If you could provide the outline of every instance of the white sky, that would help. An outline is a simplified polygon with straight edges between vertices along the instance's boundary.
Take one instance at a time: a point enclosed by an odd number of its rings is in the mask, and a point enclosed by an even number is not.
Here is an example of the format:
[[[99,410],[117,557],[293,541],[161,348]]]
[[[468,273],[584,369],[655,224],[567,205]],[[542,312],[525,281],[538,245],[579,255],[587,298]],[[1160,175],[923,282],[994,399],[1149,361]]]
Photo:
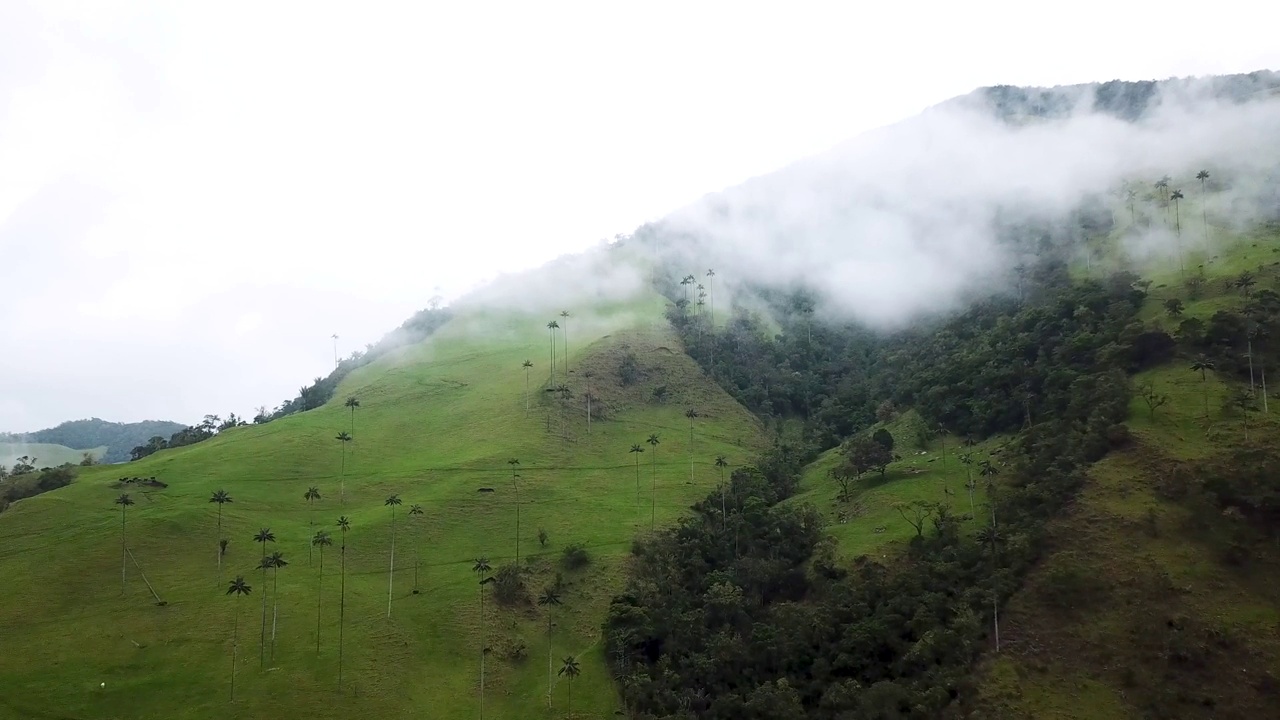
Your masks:
[[[693,200],[986,84],[1048,85],[1280,68],[1276,5],[1260,2],[888,3],[598,2],[133,2],[0,0],[0,430],[33,430],[72,418],[196,420],[201,415],[276,405],[332,365],[331,333],[338,332],[343,355],[395,327],[437,292],[453,297],[500,273],[528,268],[634,227]]]

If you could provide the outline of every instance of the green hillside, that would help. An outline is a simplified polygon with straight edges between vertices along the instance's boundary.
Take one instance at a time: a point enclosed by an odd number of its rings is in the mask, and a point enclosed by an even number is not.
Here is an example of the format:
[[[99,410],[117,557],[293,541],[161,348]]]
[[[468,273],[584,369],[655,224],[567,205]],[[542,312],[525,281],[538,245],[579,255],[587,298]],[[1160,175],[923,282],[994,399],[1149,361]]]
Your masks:
[[[62,445],[46,443],[30,443],[0,442],[0,466],[11,467],[19,457],[27,456],[36,458],[36,467],[53,467],[67,463],[77,464],[81,462],[85,452],[91,453],[95,459],[101,459],[108,449],[104,446],[81,450]]]
[[[742,462],[759,446],[757,421],[704,377],[660,320],[661,302],[656,298],[605,310],[569,306],[570,399],[556,399],[548,392],[548,321],[559,313],[461,313],[429,341],[399,350],[349,375],[327,406],[259,426],[235,428],[197,445],[166,451],[127,466],[88,469],[68,488],[18,502],[0,517],[0,572],[10,580],[0,592],[0,686],[25,690],[0,694],[0,716],[227,718],[236,611],[240,645],[234,711],[237,716],[344,717],[474,717],[479,709],[480,646],[486,637],[486,718],[523,718],[544,713],[547,684],[546,614],[530,601],[502,608],[487,596],[482,617],[473,558],[487,556],[495,571],[516,555],[516,499],[508,459],[519,458],[520,556],[529,565],[528,592],[533,598],[563,572],[562,605],[552,617],[554,668],[569,654],[580,659],[582,673],[571,689],[574,717],[611,717],[617,704],[598,638],[605,605],[618,586],[622,561],[635,534],[669,522],[716,482],[715,455]],[[275,659],[259,663],[262,585],[255,532],[269,526],[289,563],[280,573]],[[156,603],[131,559],[122,596],[118,478],[125,474],[168,482],[168,487],[125,486],[135,501],[127,516],[128,548],[164,604]],[[348,518],[343,686],[337,684],[340,514]],[[318,561],[308,563],[309,539],[321,527],[335,535],[325,555],[320,654],[316,652]],[[208,497],[219,488],[233,496],[222,517],[223,535],[231,540],[221,573],[217,570],[217,511]],[[383,501],[394,493],[404,500],[395,510],[396,562],[391,617],[387,616],[392,513]],[[591,560],[583,569],[560,569],[561,554],[571,542],[583,545]],[[661,444],[640,456],[640,493],[631,445],[659,433]],[[246,600],[226,596],[227,580],[242,574],[253,590]],[[556,677],[554,703],[561,713],[570,699],[568,682]],[[590,371],[594,422],[586,432],[585,372]],[[524,359],[532,359],[532,410],[526,414]],[[343,447],[334,437],[345,429],[354,435],[341,475]],[[691,468],[688,407],[698,409]],[[315,485],[323,496],[311,513],[302,495]],[[624,360],[634,366],[625,385],[618,370]],[[361,404],[352,417],[343,402],[354,395]],[[666,386],[666,401],[654,401],[656,387]],[[407,517],[413,503],[425,513]]]

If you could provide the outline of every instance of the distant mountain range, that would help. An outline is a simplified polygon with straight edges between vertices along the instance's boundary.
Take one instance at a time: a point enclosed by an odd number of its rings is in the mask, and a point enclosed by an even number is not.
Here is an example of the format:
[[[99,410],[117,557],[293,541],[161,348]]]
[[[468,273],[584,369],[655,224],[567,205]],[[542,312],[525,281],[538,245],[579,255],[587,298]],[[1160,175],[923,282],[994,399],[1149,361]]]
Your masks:
[[[0,433],[0,443],[38,443],[60,445],[76,450],[86,450],[105,447],[105,451],[99,460],[107,463],[128,461],[130,448],[146,444],[149,439],[155,436],[167,437],[188,427],[177,422],[149,420],[135,423],[118,423],[92,418],[65,422],[54,427],[29,433],[13,434]]]

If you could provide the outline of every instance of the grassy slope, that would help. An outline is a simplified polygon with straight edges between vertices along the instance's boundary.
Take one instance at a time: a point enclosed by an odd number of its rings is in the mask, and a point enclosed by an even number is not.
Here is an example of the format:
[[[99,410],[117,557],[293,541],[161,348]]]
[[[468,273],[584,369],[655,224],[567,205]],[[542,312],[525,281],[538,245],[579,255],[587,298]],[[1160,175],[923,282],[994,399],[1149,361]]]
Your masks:
[[[1209,544],[1184,504],[1164,498],[1156,489],[1181,461],[1199,459],[1227,448],[1243,435],[1243,417],[1223,412],[1223,402],[1238,385],[1210,375],[1206,384],[1180,360],[1136,377],[1171,399],[1152,416],[1146,403],[1136,397],[1129,417],[1136,443],[1094,465],[1078,506],[1051,526],[1052,553],[1005,609],[1002,654],[989,655],[979,675],[982,717],[1089,719],[1145,717],[1154,696],[1176,708],[1180,717],[1264,717],[1275,710],[1260,688],[1264,675],[1280,676],[1280,591],[1271,580],[1279,569],[1275,557],[1254,557],[1242,567],[1229,567]],[[1210,281],[1203,300],[1185,301],[1174,265],[1146,274],[1155,281],[1143,318],[1175,329],[1177,321],[1163,317],[1162,301],[1175,295],[1188,303],[1185,316],[1206,319],[1219,309],[1240,307],[1239,296],[1224,289],[1223,280],[1247,269],[1260,276],[1257,289],[1278,287],[1275,263],[1280,238],[1254,233],[1209,255],[1191,256],[1188,270],[1202,265]],[[1209,660],[1202,668],[1180,668],[1160,658],[1181,638],[1203,645]],[[1054,597],[1053,577],[1072,576],[1091,578],[1086,597],[1067,602]],[[1280,419],[1254,412],[1249,419],[1253,436],[1275,438]],[[1211,422],[1206,426],[1203,407],[1207,390]]]
[[[655,297],[585,322],[570,319],[572,410],[551,407],[547,398],[548,337],[542,316],[464,314],[431,339],[353,373],[327,407],[262,426],[235,429],[203,444],[167,451],[129,466],[129,474],[154,475],[171,484],[164,490],[136,492],[128,523],[129,545],[167,605],[157,607],[131,565],[127,593],[120,596],[120,512],[112,505],[119,468],[92,468],[67,488],[18,503],[0,517],[0,638],[0,687],[23,688],[22,694],[0,693],[0,716],[101,718],[308,717],[474,717],[478,710],[478,665],[482,626],[488,638],[486,718],[524,718],[545,713],[547,623],[540,609],[497,610],[487,601],[482,624],[472,558],[487,554],[495,568],[515,554],[514,502],[507,459],[520,458],[522,558],[537,554],[534,595],[550,580],[562,548],[571,541],[587,544],[594,560],[586,570],[565,574],[564,606],[555,615],[554,655],[578,655],[583,675],[572,685],[575,718],[609,718],[616,705],[598,634],[609,596],[617,588],[630,539],[650,524],[651,460],[657,459],[657,523],[667,523],[716,482],[711,460],[719,452],[741,462],[759,445],[755,419],[705,379],[658,320],[662,302]],[[261,550],[250,538],[259,527],[271,527],[291,565],[279,573],[280,628],[275,661],[258,665],[261,576],[253,571]],[[311,517],[301,495],[310,484],[322,490],[315,521],[335,533],[335,546],[326,553],[321,654],[316,658],[316,570],[307,566]],[[338,514],[349,515],[344,690],[337,693]],[[338,503],[340,446],[333,437],[352,422],[341,401],[352,394],[360,398],[345,480],[346,506]],[[393,617],[386,618],[390,515],[382,500],[400,494]],[[234,496],[221,521],[231,546],[220,577],[216,569],[215,507],[206,500],[219,487]],[[579,366],[596,368],[595,392],[607,418],[586,432]],[[612,370],[624,345],[636,354],[645,377],[633,388],[620,387]],[[658,452],[643,454],[641,501],[637,501],[630,445],[660,432]],[[227,704],[232,628],[239,604],[240,660],[234,707]],[[224,594],[227,577],[244,573],[254,594],[238,603]],[[692,483],[685,404],[699,408]],[[533,359],[534,411],[526,419],[522,360]],[[660,406],[645,401],[656,384],[668,384],[676,401]],[[412,595],[415,552],[421,552],[420,595]],[[505,652],[522,641],[529,658],[512,663]],[[562,680],[556,684],[555,705],[563,713],[568,689]],[[534,539],[540,526],[551,535],[545,552]],[[415,502],[427,513],[409,520],[404,513]]]
[[[23,456],[33,456],[37,458],[38,467],[53,467],[66,463],[79,464],[83,457],[83,452],[92,452],[95,458],[100,458],[108,449],[104,446],[85,450],[74,449],[61,445],[41,443],[10,443],[0,442],[0,465],[11,467],[17,458]]]

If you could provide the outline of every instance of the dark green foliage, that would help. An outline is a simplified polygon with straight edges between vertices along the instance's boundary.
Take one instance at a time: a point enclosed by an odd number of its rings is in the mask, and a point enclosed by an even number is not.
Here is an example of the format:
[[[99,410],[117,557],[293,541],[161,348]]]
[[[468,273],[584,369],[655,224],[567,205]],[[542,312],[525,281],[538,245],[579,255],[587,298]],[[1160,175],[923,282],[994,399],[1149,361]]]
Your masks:
[[[638,381],[640,377],[640,371],[636,356],[633,352],[627,351],[619,362],[618,371],[619,382],[624,386],[628,386],[632,385]]]
[[[619,657],[623,699],[635,717],[766,718],[936,718],[968,694],[972,662],[986,645],[992,618],[992,593],[1003,602],[1042,554],[1044,524],[1069,504],[1083,483],[1085,466],[1128,438],[1124,425],[1131,393],[1126,373],[1162,354],[1167,343],[1134,319],[1144,295],[1131,274],[1072,284],[1060,263],[1048,258],[1019,273],[1019,299],[989,299],[955,316],[889,335],[854,326],[813,325],[805,294],[761,293],[782,331],[767,334],[760,319],[739,313],[723,329],[699,328],[676,311],[669,315],[696,359],[708,364],[707,342],[715,345],[713,376],[746,405],[764,416],[800,420],[805,442],[776,445],[752,467],[736,469],[728,487],[727,523],[720,516],[721,492],[711,492],[680,525],[635,543],[631,579],[611,604],[604,634],[609,658]],[[885,445],[858,433],[875,421],[884,400],[919,411],[925,426],[975,438],[1023,430],[1001,457],[999,481],[988,494],[990,524],[975,536],[959,531],[961,519],[933,503],[902,507],[920,533],[890,568],[863,557],[847,568],[833,559],[816,509],[780,502],[792,494],[799,471],[819,450],[844,444],[843,468],[856,475],[878,467]],[[1055,580],[1067,601],[1087,581],[1069,572]]]
[[[184,429],[180,423],[164,421],[146,421],[134,423],[112,423],[97,418],[64,422],[52,428],[29,433],[14,435],[0,433],[0,441],[60,444],[73,449],[90,449],[104,446],[108,449],[99,460],[106,463],[122,462],[130,459],[130,449],[146,443],[148,439],[157,436],[164,438]]]
[[[579,543],[571,543],[564,548],[562,553],[561,564],[566,570],[576,570],[586,566],[590,561],[590,557],[586,547]]]
[[[873,434],[871,439],[875,442],[883,447],[887,451],[892,451],[894,447],[894,439],[891,433],[886,428],[878,428]]]
[[[63,487],[71,483],[75,472],[67,466],[53,468],[46,468],[37,473],[33,472],[14,477],[0,485],[0,512],[4,511],[13,502]]]
[[[520,570],[515,564],[507,564],[499,567],[491,581],[493,596],[498,603],[507,606],[528,605],[532,601]]]

